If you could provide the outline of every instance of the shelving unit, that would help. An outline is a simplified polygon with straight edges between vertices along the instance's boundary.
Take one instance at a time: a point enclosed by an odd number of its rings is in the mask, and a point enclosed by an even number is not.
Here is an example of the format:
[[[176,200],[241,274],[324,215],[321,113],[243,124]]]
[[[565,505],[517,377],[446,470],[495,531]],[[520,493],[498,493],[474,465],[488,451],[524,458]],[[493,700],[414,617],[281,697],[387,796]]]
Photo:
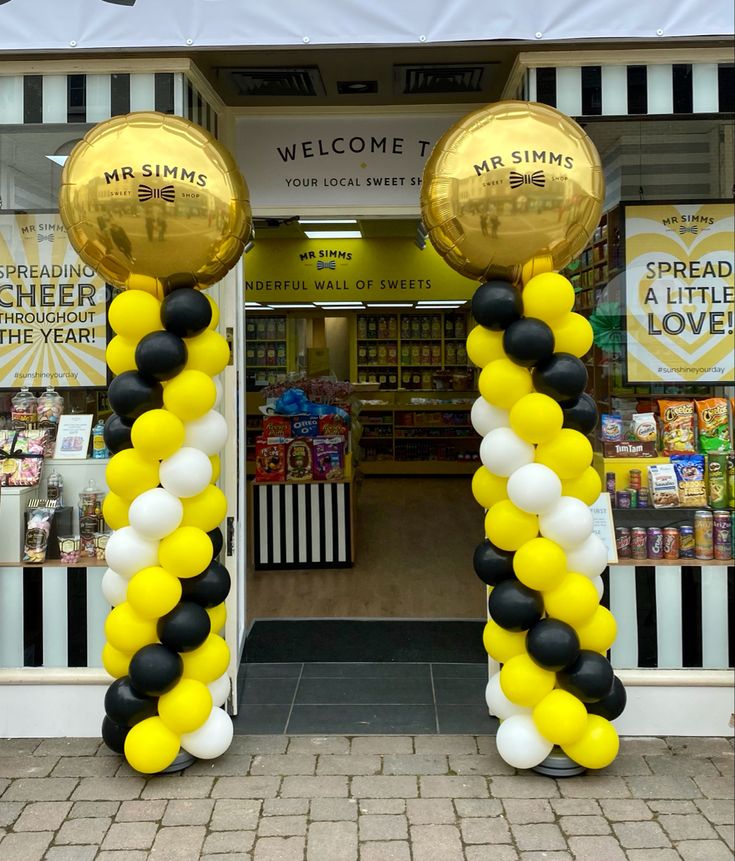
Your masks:
[[[246,317],[245,365],[246,385],[249,391],[258,390],[274,382],[288,370],[288,361],[286,315],[259,315]]]

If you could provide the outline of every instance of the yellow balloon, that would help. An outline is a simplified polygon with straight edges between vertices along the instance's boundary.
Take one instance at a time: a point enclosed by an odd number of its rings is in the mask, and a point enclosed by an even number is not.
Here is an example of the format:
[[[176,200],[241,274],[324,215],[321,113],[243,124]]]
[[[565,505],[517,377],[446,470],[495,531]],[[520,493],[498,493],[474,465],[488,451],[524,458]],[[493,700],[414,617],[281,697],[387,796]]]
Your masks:
[[[109,490],[128,502],[146,491],[157,487],[159,483],[159,465],[157,461],[147,458],[135,449],[129,448],[114,454],[107,465],[105,475]]]
[[[196,496],[182,499],[183,513],[182,526],[191,526],[200,528],[206,532],[210,531],[223,521],[227,513],[227,501],[223,492],[214,485],[210,484],[206,489]]]
[[[102,650],[102,663],[106,671],[114,678],[120,678],[128,674],[129,665],[132,655],[121,651],[115,648],[109,643],[105,643]]]
[[[219,374],[227,365],[230,359],[230,350],[228,342],[223,336],[212,330],[207,329],[195,337],[184,339],[188,350],[188,357],[185,369],[192,369],[201,371],[211,376]]]
[[[219,455],[210,455],[209,459],[212,464],[212,471],[211,482],[214,483],[218,480],[221,472],[221,463]]]
[[[564,745],[576,742],[583,736],[587,726],[587,711],[583,703],[567,691],[556,689],[547,694],[535,707],[532,715],[534,723],[541,734],[548,740],[557,745]]]
[[[507,478],[499,476],[491,472],[484,466],[480,466],[473,475],[471,486],[472,494],[479,505],[486,509],[490,508],[497,502],[507,499]]]
[[[614,642],[617,634],[617,626],[615,618],[607,608],[598,605],[593,614],[587,621],[575,627],[580,640],[580,648],[595,651],[605,654]]]
[[[516,364],[506,357],[492,361],[484,367],[479,376],[478,386],[481,394],[490,404],[509,410],[519,399],[533,391],[531,372],[526,368]]]
[[[601,479],[597,470],[590,466],[576,478],[567,479],[562,481],[562,495],[567,496],[574,497],[581,500],[589,506],[595,502],[601,493],[602,487]]]
[[[539,274],[554,271],[554,263],[552,255],[547,254],[543,255],[539,255],[526,262],[522,267],[521,280],[522,285],[526,285],[532,278]]]
[[[136,613],[143,618],[156,620],[170,612],[181,600],[182,589],[180,580],[160,566],[151,566],[140,570],[131,578],[128,584],[127,597],[128,602]]]
[[[553,328],[561,319],[572,311],[575,299],[574,288],[570,281],[563,276],[556,272],[548,272],[537,275],[524,286],[522,292],[523,308],[524,316],[538,318],[549,324]]]
[[[518,399],[510,410],[509,417],[510,426],[516,434],[528,443],[537,444],[551,440],[557,435],[562,428],[564,417],[562,409],[557,401],[546,395],[537,392],[533,392]]]
[[[128,515],[130,502],[114,493],[110,492],[105,497],[102,504],[102,513],[105,521],[112,530],[116,530],[129,525],[129,519]]]
[[[169,729],[178,735],[194,731],[204,724],[209,716],[212,708],[212,696],[206,685],[199,680],[188,678],[181,678],[173,688],[159,697],[158,704],[158,710],[160,718]]]
[[[107,346],[105,356],[107,364],[114,375],[118,375],[126,371],[137,369],[135,358],[135,352],[137,345],[137,341],[116,335],[109,342]]]
[[[128,339],[136,344],[145,335],[162,328],[160,313],[161,304],[155,297],[139,291],[126,292],[117,295],[110,304],[108,314],[108,321],[112,329],[117,335]]]
[[[578,764],[590,769],[601,769],[611,764],[617,755],[619,748],[619,737],[612,723],[601,716],[590,714],[587,719],[587,726],[582,736],[577,741],[562,746],[563,751]]]
[[[499,548],[507,551],[518,550],[524,543],[533,539],[538,535],[538,519],[536,515],[527,513],[518,508],[509,500],[502,500],[491,507],[485,517],[485,533],[489,540]]]
[[[171,288],[181,283],[209,285],[218,281],[239,261],[252,225],[247,188],[233,156],[206,130],[182,117],[154,112],[139,112],[115,117],[95,125],[75,147],[63,166],[58,206],[71,243],[82,259],[113,285],[141,287],[135,276],[155,279]]]
[[[154,716],[143,720],[133,726],[125,737],[124,750],[125,757],[130,766],[139,772],[149,774],[159,772],[169,767],[174,761],[180,750],[180,740],[178,735],[170,729],[166,725],[160,717]]]
[[[131,431],[131,440],[135,449],[147,458],[161,460],[169,457],[183,445],[185,432],[183,422],[177,416],[165,409],[153,409],[145,412],[134,421]]]
[[[227,617],[226,607],[224,601],[214,607],[205,609],[210,618],[211,626],[211,631],[218,634],[221,633],[225,625]]]
[[[212,318],[208,328],[212,330],[216,329],[218,324],[220,315],[218,306],[214,299],[210,295],[205,294],[210,304],[212,311]]]
[[[578,357],[584,356],[592,347],[594,336],[593,330],[587,319],[578,313],[571,313],[561,318],[551,326],[554,336],[554,351],[569,353]]]
[[[163,395],[164,407],[185,422],[192,421],[201,417],[213,407],[216,399],[216,387],[210,376],[199,370],[184,370],[168,382],[164,388]]]
[[[549,617],[555,618],[565,622],[575,627],[586,622],[591,618],[599,604],[599,597],[594,585],[590,579],[575,572],[569,572],[556,588],[543,591],[544,606]]]
[[[470,359],[476,366],[481,368],[493,361],[505,357],[503,346],[503,332],[491,330],[481,325],[476,325],[468,334],[466,342],[467,353]]]
[[[502,667],[500,671],[500,685],[503,692],[510,701],[520,706],[533,707],[552,691],[556,678],[556,673],[542,668],[532,660],[528,654],[524,653],[510,658]]]
[[[158,640],[155,622],[142,617],[135,612],[130,604],[126,601],[113,608],[106,618],[104,629],[106,638],[110,645],[121,652],[132,654],[142,647]]]
[[[560,269],[581,252],[598,223],[603,199],[603,179],[600,158],[585,132],[569,117],[542,104],[519,101],[499,101],[482,107],[461,118],[437,142],[425,166],[421,194],[422,219],[434,247],[452,268],[476,280],[497,277],[517,283],[523,264],[535,257],[551,256],[554,269]]]
[[[535,461],[549,467],[563,480],[578,478],[586,471],[592,462],[593,452],[590,440],[578,431],[568,428],[564,428],[548,442],[540,443],[536,450]]]
[[[213,554],[213,547],[211,539],[204,530],[195,527],[182,525],[160,541],[158,553],[160,565],[169,572],[179,578],[186,578],[193,577],[203,572],[212,560]]]
[[[216,634],[210,634],[202,645],[196,649],[181,654],[184,666],[183,677],[196,679],[206,684],[220,677],[228,668],[230,655],[229,649],[224,639]]]
[[[516,552],[513,557],[513,569],[519,581],[530,588],[536,590],[548,590],[557,587],[563,580],[567,572],[566,556],[562,548],[554,542],[544,537],[538,537],[526,542]]]
[[[510,631],[499,626],[494,620],[490,619],[486,624],[483,631],[483,645],[489,656],[500,663],[504,663],[516,655],[525,654],[526,631],[516,632]]]

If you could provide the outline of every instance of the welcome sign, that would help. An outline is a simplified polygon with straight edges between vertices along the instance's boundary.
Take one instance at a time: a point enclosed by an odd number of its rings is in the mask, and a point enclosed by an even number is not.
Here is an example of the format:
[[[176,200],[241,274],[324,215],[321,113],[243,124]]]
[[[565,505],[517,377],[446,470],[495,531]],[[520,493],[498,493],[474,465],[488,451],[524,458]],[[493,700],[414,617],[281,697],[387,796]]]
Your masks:
[[[683,205],[635,205],[625,207],[625,228],[627,352],[627,376],[630,383],[680,382],[685,383],[735,383],[735,253],[734,210],[732,204],[695,203]]]
[[[106,387],[106,284],[92,269],[83,263],[70,245],[66,231],[58,214],[0,215],[0,387]]]

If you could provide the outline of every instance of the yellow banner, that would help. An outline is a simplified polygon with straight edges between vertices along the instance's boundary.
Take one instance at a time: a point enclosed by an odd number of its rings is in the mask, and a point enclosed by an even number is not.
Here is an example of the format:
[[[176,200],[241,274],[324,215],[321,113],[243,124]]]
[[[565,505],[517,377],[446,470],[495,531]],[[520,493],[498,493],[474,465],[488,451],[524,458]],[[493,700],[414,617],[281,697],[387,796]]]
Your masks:
[[[735,383],[735,281],[734,212],[732,204],[695,203],[683,205],[638,205],[625,207],[626,312],[627,332],[627,374],[629,382]]]
[[[245,258],[245,295],[247,300],[270,304],[319,301],[348,301],[399,302],[423,300],[469,299],[478,286],[477,282],[460,275],[448,266],[429,244],[422,250],[410,239],[355,239],[351,240],[264,240],[256,243],[254,249]]]
[[[93,269],[83,263],[70,245],[65,228],[57,214],[22,214],[18,215],[0,215],[0,387],[106,387],[106,285]]]

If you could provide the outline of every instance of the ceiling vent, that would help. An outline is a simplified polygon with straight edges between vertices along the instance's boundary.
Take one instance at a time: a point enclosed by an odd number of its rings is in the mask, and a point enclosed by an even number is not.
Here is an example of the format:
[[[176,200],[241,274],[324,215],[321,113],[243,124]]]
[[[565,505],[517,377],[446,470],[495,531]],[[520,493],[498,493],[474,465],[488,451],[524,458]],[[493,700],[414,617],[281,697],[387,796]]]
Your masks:
[[[311,97],[325,95],[324,85],[317,67],[287,68],[276,68],[260,67],[258,68],[225,68],[219,70],[220,76],[224,78],[238,95],[246,97]]]
[[[405,65],[394,66],[394,77],[397,93],[407,95],[422,95],[468,93],[480,92],[485,86],[485,73],[490,63],[468,64],[439,64],[431,66]]]

